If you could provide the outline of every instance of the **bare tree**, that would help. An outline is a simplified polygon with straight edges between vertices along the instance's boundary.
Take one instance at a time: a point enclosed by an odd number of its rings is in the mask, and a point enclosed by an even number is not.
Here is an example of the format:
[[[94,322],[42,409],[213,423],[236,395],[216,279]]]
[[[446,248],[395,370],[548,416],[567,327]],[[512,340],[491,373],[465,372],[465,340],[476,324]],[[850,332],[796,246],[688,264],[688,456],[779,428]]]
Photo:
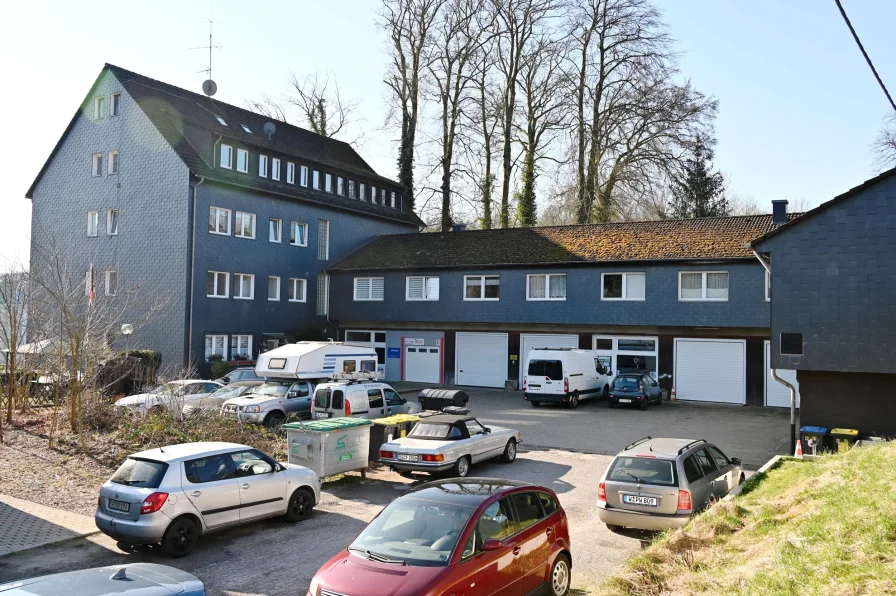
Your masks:
[[[20,392],[18,374],[18,352],[25,339],[27,312],[26,302],[28,294],[28,272],[23,268],[18,266],[0,276],[0,349],[5,350],[6,355],[5,364],[6,381],[4,390],[0,388],[0,394],[5,392],[6,402],[6,423],[11,424],[16,398]],[[3,429],[2,416],[0,416],[0,443],[3,439]],[[20,400],[25,404],[25,395]]]
[[[421,79],[429,66],[431,58],[431,30],[442,7],[447,0],[383,0],[382,27],[390,34],[392,66],[386,76],[385,81],[401,114],[398,171],[399,182],[405,187],[404,206],[406,211],[412,212],[414,208],[414,168],[415,146],[418,122]]]
[[[344,131],[347,126],[357,121],[353,116],[357,112],[358,101],[349,101],[343,98],[337,81],[331,79],[330,75],[317,72],[303,77],[297,77],[294,73],[290,73],[289,83],[291,87],[287,101],[297,107],[313,132],[328,137],[335,137]]]
[[[896,166],[896,114],[889,114],[885,119],[881,130],[874,144],[875,164],[881,171]]]
[[[260,100],[247,100],[247,108],[252,111],[271,119],[283,122],[288,122],[288,117],[282,103],[264,94]]]

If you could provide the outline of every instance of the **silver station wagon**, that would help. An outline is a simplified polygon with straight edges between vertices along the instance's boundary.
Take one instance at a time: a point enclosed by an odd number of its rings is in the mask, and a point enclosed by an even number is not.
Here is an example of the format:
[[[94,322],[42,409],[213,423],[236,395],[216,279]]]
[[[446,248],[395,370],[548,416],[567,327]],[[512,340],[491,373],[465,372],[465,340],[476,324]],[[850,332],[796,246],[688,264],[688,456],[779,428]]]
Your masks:
[[[738,458],[729,458],[716,446],[704,440],[653,438],[648,436],[626,446],[608,467],[598,486],[597,516],[612,530],[627,527],[646,530],[658,530],[680,527],[687,523],[691,515],[703,510],[711,501],[720,499],[744,480],[743,466]]]
[[[305,519],[320,498],[320,480],[315,472],[301,466],[277,462],[262,452],[245,445],[216,442],[200,442],[173,445],[132,454],[101,488],[95,519],[98,529],[125,544],[159,544],[167,554],[177,557],[191,553],[202,533],[268,517],[283,516],[293,522]]]

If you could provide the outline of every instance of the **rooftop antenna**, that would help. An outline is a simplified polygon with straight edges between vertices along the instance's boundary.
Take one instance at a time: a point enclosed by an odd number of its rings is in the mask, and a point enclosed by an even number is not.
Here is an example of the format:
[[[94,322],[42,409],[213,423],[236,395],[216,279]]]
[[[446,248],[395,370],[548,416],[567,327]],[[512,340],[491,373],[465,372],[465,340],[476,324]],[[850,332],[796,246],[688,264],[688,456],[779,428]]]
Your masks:
[[[209,55],[207,69],[200,70],[199,73],[207,73],[208,78],[202,84],[202,91],[209,97],[213,96],[217,91],[217,86],[212,77],[212,49],[222,49],[222,44],[213,45],[213,21],[210,17],[208,20],[209,26],[209,41],[208,46],[203,46],[191,48],[189,49],[208,49]]]

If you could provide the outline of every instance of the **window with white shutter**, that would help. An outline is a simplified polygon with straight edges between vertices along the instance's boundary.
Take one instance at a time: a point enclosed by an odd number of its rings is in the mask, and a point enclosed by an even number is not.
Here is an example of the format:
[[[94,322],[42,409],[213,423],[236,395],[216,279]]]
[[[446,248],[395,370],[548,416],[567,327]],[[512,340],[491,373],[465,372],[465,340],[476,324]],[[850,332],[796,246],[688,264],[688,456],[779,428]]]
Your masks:
[[[411,301],[437,301],[439,298],[439,277],[414,276],[407,276],[406,300]]]
[[[354,301],[382,301],[384,298],[384,278],[380,277],[365,277],[363,278],[355,278],[354,283]]]

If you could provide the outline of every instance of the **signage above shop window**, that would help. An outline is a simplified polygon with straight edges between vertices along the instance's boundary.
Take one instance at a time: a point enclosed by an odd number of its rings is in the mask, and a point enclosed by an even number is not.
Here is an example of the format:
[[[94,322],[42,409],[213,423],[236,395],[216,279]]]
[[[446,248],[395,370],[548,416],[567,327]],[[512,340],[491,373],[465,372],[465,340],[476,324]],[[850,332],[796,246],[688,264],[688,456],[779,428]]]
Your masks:
[[[424,345],[424,339],[420,338],[407,338],[406,336],[405,341],[405,345]]]

